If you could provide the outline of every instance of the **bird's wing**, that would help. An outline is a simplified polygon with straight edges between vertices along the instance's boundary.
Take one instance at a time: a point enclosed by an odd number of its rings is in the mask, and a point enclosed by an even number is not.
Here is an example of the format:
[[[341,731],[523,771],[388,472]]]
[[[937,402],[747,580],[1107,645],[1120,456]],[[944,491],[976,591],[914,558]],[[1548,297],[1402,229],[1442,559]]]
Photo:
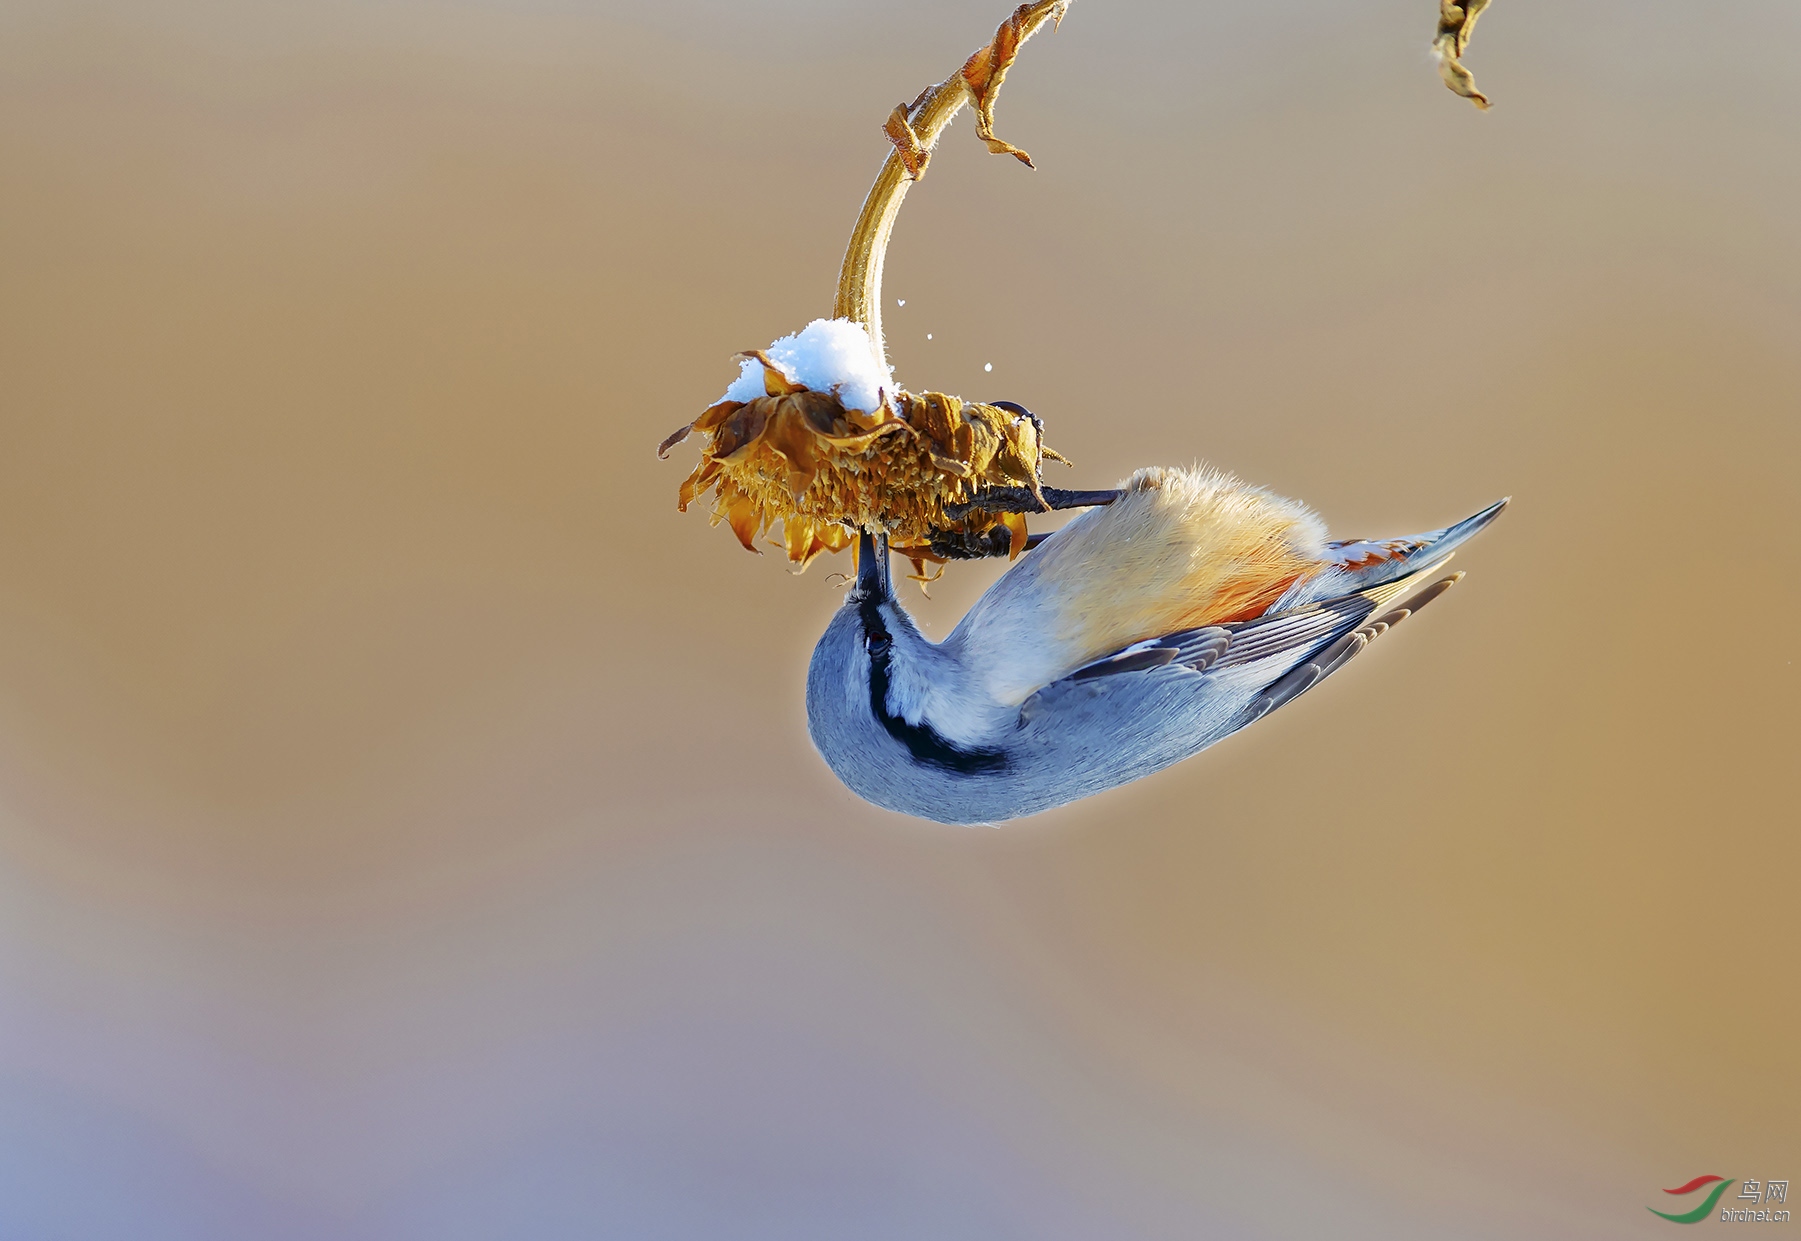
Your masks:
[[[1186,630],[1134,644],[1085,665],[1034,694],[1021,708],[1022,724],[1051,713],[1074,692],[1090,700],[1116,677],[1119,688],[1146,691],[1163,688],[1133,673],[1151,674],[1157,682],[1189,677],[1195,689],[1218,689],[1219,707],[1232,706],[1217,722],[1230,722],[1229,733],[1288,702],[1338,669],[1379,635],[1448,589],[1462,574],[1448,575],[1419,590],[1420,581],[1444,567],[1448,555],[1398,580],[1332,599],[1244,622]],[[1404,606],[1389,608],[1390,603],[1415,590]]]
[[[1341,667],[1377,637],[1443,593],[1463,577],[1461,572],[1438,579],[1410,597],[1404,605],[1362,622],[1348,632],[1343,632],[1296,664],[1280,677],[1266,686],[1246,707],[1244,724],[1250,723],[1296,697]],[[1405,588],[1419,579],[1416,575],[1393,584]],[[1369,598],[1374,592],[1367,592],[1357,598]]]
[[[1179,631],[1211,627],[1264,615],[1291,586],[1319,570],[1324,527],[1302,506],[1209,470],[1149,469],[1132,476],[1114,503],[1082,514],[1017,563],[972,606],[944,644],[980,680],[987,699],[1012,705],[1091,662],[1116,656],[1133,645]]]
[[[1024,699],[1015,718],[998,720],[990,741],[1002,759],[981,774],[944,773],[914,762],[885,777],[870,777],[880,803],[948,823],[994,823],[1060,806],[1149,775],[1193,755],[1296,697],[1351,659],[1371,640],[1457,580],[1437,573],[1443,559],[1406,579],[1254,620],[1193,627],[1116,648],[1111,655],[1088,661]]]

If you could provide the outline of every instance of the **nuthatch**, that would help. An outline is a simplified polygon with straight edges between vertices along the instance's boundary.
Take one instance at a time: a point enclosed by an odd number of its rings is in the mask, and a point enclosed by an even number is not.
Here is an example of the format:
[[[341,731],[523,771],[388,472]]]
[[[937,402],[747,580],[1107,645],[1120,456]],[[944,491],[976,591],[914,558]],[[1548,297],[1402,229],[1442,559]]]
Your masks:
[[[1190,756],[1294,699],[1463,576],[1438,574],[1453,549],[1492,522],[1506,499],[1449,528],[1387,541],[1327,541],[1321,521],[1303,506],[1213,470],[1139,470],[1106,506],[1090,508],[1028,552],[981,597],[941,644],[925,639],[893,594],[885,536],[860,535],[856,581],[813,652],[807,686],[809,732],[825,761],[852,791],[884,808],[946,823],[992,823],[1051,808],[1127,783]]]

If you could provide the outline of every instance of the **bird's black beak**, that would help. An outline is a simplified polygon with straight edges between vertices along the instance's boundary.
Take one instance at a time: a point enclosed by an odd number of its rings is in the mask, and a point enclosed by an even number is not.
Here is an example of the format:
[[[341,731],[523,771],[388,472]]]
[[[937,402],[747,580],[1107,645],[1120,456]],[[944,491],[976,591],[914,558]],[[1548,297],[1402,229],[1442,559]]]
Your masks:
[[[857,601],[885,601],[893,597],[889,564],[888,536],[884,534],[875,535],[863,530],[859,535],[856,583],[850,595]]]

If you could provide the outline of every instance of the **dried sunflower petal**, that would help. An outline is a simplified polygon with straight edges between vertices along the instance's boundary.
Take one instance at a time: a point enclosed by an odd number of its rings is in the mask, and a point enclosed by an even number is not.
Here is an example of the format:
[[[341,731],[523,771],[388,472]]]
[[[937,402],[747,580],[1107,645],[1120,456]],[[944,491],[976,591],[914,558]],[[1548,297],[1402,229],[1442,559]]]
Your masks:
[[[723,466],[717,459],[703,458],[701,462],[682,485],[679,493],[678,512],[684,512],[697,496],[703,493],[719,474]]]
[[[1001,516],[1001,522],[1009,531],[1009,561],[1015,560],[1024,551],[1028,535],[1024,514],[1007,513]]]
[[[718,493],[718,505],[715,510],[715,521],[724,518],[745,549],[757,554],[762,554],[755,544],[755,538],[764,524],[761,510],[754,500],[728,480],[721,483]]]

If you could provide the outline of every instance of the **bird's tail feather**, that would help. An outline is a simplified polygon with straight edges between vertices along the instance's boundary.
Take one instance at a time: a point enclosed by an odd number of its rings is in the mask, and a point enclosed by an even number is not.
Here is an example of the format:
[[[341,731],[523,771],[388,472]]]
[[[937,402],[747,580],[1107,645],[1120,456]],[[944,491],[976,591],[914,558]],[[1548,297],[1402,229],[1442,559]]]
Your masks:
[[[1271,609],[1271,613],[1358,592],[1380,585],[1404,580],[1419,572],[1427,563],[1438,562],[1489,525],[1510,502],[1505,498],[1451,527],[1397,539],[1336,541],[1326,544],[1327,565],[1318,573],[1297,583]]]

